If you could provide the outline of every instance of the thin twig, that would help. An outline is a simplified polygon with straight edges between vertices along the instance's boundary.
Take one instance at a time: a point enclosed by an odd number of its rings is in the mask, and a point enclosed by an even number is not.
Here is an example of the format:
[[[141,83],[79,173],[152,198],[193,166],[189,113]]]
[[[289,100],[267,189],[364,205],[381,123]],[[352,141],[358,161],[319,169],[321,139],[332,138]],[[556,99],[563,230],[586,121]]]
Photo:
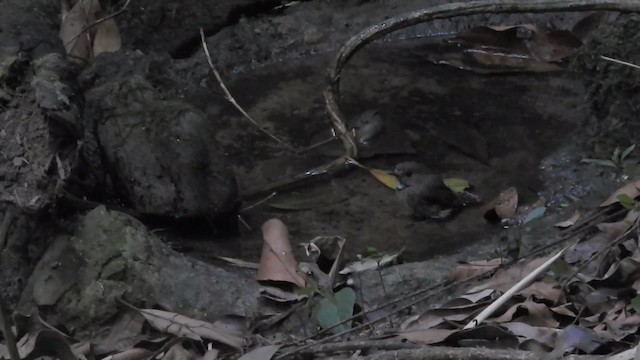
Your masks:
[[[127,0],[123,6],[120,9],[113,13],[107,16],[94,21],[93,23],[88,25],[85,27],[77,34],[67,41],[64,45],[65,48],[72,42],[87,31],[88,30],[97,25],[105,21],[115,17],[119,15],[125,11],[131,1],[132,0]]]
[[[564,254],[570,247],[575,246],[572,244],[565,247],[553,256],[514,285],[501,296],[482,311],[462,329],[469,329],[475,327],[492,315],[499,308],[520,291],[534,281],[536,277],[542,273]]]
[[[294,148],[273,134],[272,134],[266,130],[255,121],[237,102],[231,94],[224,83],[220,75],[214,65],[207,46],[203,28],[200,28],[200,33],[202,46],[209,66],[213,73],[221,88],[225,94],[225,99],[231,103],[240,113],[263,133],[289,150],[295,153],[297,152]]]
[[[277,195],[277,192],[273,191],[275,192],[273,192],[264,198],[259,200],[254,203],[247,206],[239,210],[240,214],[241,213],[245,212],[253,208],[262,204]]]
[[[631,67],[636,69],[640,69],[640,66],[637,65],[632,63],[620,60],[606,56],[602,55],[600,57],[605,60],[619,64]]]

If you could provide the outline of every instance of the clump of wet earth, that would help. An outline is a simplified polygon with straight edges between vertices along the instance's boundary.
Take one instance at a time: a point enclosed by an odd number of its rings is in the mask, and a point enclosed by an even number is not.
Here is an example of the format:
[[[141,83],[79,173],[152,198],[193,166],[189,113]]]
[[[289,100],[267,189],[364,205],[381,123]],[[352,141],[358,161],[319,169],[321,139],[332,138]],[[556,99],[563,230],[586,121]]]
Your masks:
[[[0,284],[12,308],[26,311],[34,304],[48,309],[58,321],[81,332],[115,316],[118,297],[212,320],[228,311],[245,315],[255,311],[257,291],[250,272],[229,267],[216,260],[222,255],[257,262],[262,248],[261,223],[275,217],[287,224],[295,244],[326,235],[347,238],[344,257],[352,259],[371,248],[384,253],[405,249],[404,260],[421,265],[392,283],[391,293],[407,292],[445,279],[448,270],[456,261],[497,257],[507,250],[508,231],[485,220],[483,206],[469,208],[447,223],[411,221],[398,197],[359,167],[285,188],[275,196],[254,191],[332,160],[341,153],[341,143],[333,138],[324,102],[325,70],[343,41],[360,29],[390,15],[427,6],[423,1],[343,2],[339,5],[312,1],[284,7],[228,2],[215,10],[197,1],[180,3],[142,2],[121,14],[123,50],[98,56],[82,68],[67,62],[57,32],[55,5],[14,1],[2,5],[0,35],[0,178],[3,224]],[[475,193],[487,202],[509,186],[518,188],[521,204],[546,205],[546,215],[522,229],[520,255],[551,242],[556,232],[549,226],[578,210],[595,208],[629,173],[579,162],[583,158],[608,158],[615,148],[633,145],[638,70],[600,60],[602,53],[637,63],[638,18],[634,15],[621,15],[595,30],[565,72],[538,74],[482,75],[426,62],[430,37],[453,34],[474,24],[540,23],[567,29],[586,14],[484,15],[444,20],[404,30],[361,49],[344,70],[341,86],[343,111],[353,127],[360,115],[375,112],[381,121],[382,135],[362,145],[361,163],[371,168],[392,169],[401,161],[418,161],[442,176],[462,178],[473,184]],[[194,29],[173,31],[187,16],[206,29],[208,46],[230,93],[263,128],[296,150],[291,151],[254,126],[229,103],[211,74]],[[474,129],[488,144],[488,156],[465,153],[445,142],[434,126],[454,134],[461,127]],[[206,288],[206,300],[189,291],[212,278],[218,279]],[[206,7],[202,13],[181,14],[180,9]],[[17,32],[11,24],[28,24],[28,32]],[[109,300],[94,308],[95,299]],[[327,140],[325,145],[308,149],[311,145]],[[146,22],[137,21],[143,8]]]

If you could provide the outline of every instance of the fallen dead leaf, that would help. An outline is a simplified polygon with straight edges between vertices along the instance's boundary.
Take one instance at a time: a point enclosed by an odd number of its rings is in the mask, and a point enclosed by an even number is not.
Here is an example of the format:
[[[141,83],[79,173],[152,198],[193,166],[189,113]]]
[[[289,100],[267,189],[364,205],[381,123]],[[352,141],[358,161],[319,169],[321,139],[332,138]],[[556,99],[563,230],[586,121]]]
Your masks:
[[[634,199],[640,195],[640,179],[635,179],[635,180],[619,188],[606,199],[600,206],[602,207],[610,205],[619,202],[619,196],[624,194],[628,196],[633,199]]]
[[[258,271],[256,277],[257,281],[281,281],[295,284],[300,287],[305,287],[305,280],[298,274],[297,269],[298,265],[295,259],[289,239],[287,227],[283,222],[277,219],[270,219],[263,224],[262,229],[264,243]]]
[[[549,257],[541,257],[543,258],[538,258],[528,261],[522,261],[509,268],[498,270],[492,277],[482,284],[474,287],[468,292],[474,292],[486,289],[490,289],[502,291],[506,291],[528,274],[539,267],[549,259]]]
[[[158,330],[172,334],[179,337],[186,337],[200,341],[204,339],[214,340],[240,350],[244,344],[244,339],[233,334],[228,333],[225,329],[221,329],[213,324],[203,321],[187,317],[176,313],[154,309],[140,309],[139,311],[152,326]]]
[[[490,260],[483,260],[469,261],[457,264],[453,267],[450,273],[451,279],[455,282],[463,281],[470,278],[486,273],[492,270],[506,262],[506,260],[502,258],[495,258]]]
[[[60,27],[59,38],[61,39],[67,53],[71,60],[78,62],[85,62],[90,59],[91,51],[91,40],[89,30],[82,32],[89,25],[93,23],[96,19],[95,15],[100,9],[100,5],[98,0],[78,0],[63,20]]]
[[[452,63],[459,62],[458,66],[480,72],[520,71],[532,71],[536,72],[560,70],[559,66],[552,63],[572,56],[582,44],[581,40],[571,32],[567,30],[546,29],[529,24],[514,26],[481,26],[473,28],[460,34],[450,42],[463,46],[463,56],[451,56]]]
[[[192,350],[186,349],[181,342],[170,347],[166,352],[162,358],[164,360],[194,360],[199,356]]]
[[[563,228],[567,228],[573,226],[580,218],[580,213],[576,211],[570,218],[564,221],[559,222],[553,225],[556,227]]]
[[[142,360],[146,359],[154,353],[144,348],[130,348],[114,354],[110,355],[110,360]]]
[[[533,326],[538,326],[552,328],[559,326],[559,322],[553,318],[553,314],[545,304],[535,302],[529,299],[522,303],[513,305],[509,309],[499,316],[487,319],[487,322],[505,323],[506,322],[517,321],[526,323]]]
[[[601,231],[607,234],[611,239],[615,239],[624,233],[636,223],[640,217],[640,212],[636,210],[630,210],[627,214],[623,220],[617,222],[609,223],[601,223],[596,226]]]
[[[241,357],[237,360],[268,360],[272,358],[275,353],[280,349],[280,345],[269,345],[267,346],[263,346],[252,350]]]
[[[121,46],[121,35],[117,24],[113,18],[110,18],[98,24],[96,29],[96,33],[93,44],[93,56],[95,57],[104,52],[114,52],[120,50]]]

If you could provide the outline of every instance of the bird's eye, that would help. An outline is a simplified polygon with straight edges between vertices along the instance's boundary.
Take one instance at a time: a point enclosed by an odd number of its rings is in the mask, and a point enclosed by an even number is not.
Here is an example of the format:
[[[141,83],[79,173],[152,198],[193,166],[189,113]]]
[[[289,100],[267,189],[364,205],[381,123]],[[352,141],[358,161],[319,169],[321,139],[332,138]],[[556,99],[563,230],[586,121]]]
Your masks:
[[[405,175],[406,177],[410,177],[412,176],[412,172],[411,171],[407,171],[406,173],[405,171]]]

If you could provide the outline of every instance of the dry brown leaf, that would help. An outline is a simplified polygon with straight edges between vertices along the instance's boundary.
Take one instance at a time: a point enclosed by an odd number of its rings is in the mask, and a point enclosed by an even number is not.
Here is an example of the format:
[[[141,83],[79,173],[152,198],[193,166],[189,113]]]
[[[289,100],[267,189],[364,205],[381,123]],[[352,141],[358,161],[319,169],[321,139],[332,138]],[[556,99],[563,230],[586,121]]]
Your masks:
[[[627,214],[623,220],[617,222],[609,223],[601,223],[596,226],[601,231],[607,234],[612,239],[616,238],[624,233],[635,224],[635,223],[640,217],[640,212],[634,210],[630,210]]]
[[[55,330],[43,329],[45,330],[33,330],[22,337],[17,343],[18,350],[21,360],[30,357],[37,353],[39,357],[54,356],[58,359],[63,360],[77,360],[69,344],[69,339],[62,335],[59,331]]]
[[[540,28],[529,24],[514,26],[479,26],[460,34],[452,41],[467,46],[464,50],[466,57],[461,57],[460,61],[466,63],[466,67],[479,71],[552,71],[561,69],[560,67],[552,63],[572,56],[582,44],[581,40],[571,32],[566,30],[553,30]]]
[[[518,292],[519,295],[527,296],[534,295],[539,298],[543,298],[554,302],[558,300],[561,294],[561,290],[558,284],[541,281],[534,283]]]
[[[403,338],[415,343],[424,344],[433,344],[441,342],[445,340],[449,336],[459,331],[460,330],[454,329],[426,329],[424,330],[404,330],[398,334]]]
[[[258,347],[245,354],[237,360],[268,360],[272,358],[282,345],[268,345],[266,346]]]
[[[619,202],[618,196],[624,194],[628,196],[633,199],[640,195],[640,179],[635,179],[635,180],[619,188],[606,199],[600,206],[602,207],[610,205]]]
[[[176,336],[189,338],[200,341],[204,339],[214,340],[235,348],[240,350],[244,344],[244,339],[229,333],[223,329],[218,328],[213,324],[171,312],[154,309],[140,309],[140,312],[151,325],[158,330],[172,334]]]
[[[495,211],[498,216],[502,219],[509,218],[513,217],[516,213],[517,208],[518,204],[518,193],[516,187],[510,187],[500,193],[497,198],[495,202]]]
[[[514,321],[523,322],[533,326],[537,326],[555,328],[559,326],[559,322],[553,318],[553,314],[545,304],[537,303],[531,300],[528,300],[522,303],[513,305],[509,309],[499,316],[493,318],[487,319],[487,322],[491,322],[502,323]]]
[[[112,324],[108,332],[102,333],[99,338],[92,339],[92,354],[98,356],[121,351],[129,347],[136,338],[141,336],[143,326],[145,322],[145,318],[137,311],[126,311],[119,314],[116,320]]]
[[[576,211],[570,218],[564,221],[559,222],[553,225],[556,227],[563,228],[567,228],[573,226],[580,218],[580,213]]]
[[[204,360],[214,360],[218,359],[219,351],[218,349],[212,348],[207,351],[201,359]]]
[[[263,224],[262,229],[264,242],[258,271],[256,277],[257,281],[281,281],[295,284],[300,287],[305,287],[305,281],[298,273],[297,268],[298,264],[294,257],[288,234],[288,230],[285,224],[281,221],[277,219],[270,219]]]
[[[562,330],[545,327],[541,327],[533,326],[520,322],[512,322],[510,323],[501,324],[501,326],[506,327],[509,331],[523,340],[535,340],[541,343],[546,344],[550,346],[555,343],[555,339]]]
[[[505,263],[505,259],[499,258],[488,260],[480,260],[464,262],[456,265],[452,268],[450,275],[453,281],[456,282],[463,281],[472,277],[480,275],[490,271],[501,265]]]
[[[90,58],[91,52],[91,40],[89,30],[81,33],[86,27],[94,22],[96,18],[95,15],[100,9],[100,5],[98,0],[78,0],[63,20],[60,27],[59,38],[61,39],[67,53],[72,60],[86,61]]]
[[[542,257],[544,258],[539,258],[526,262],[521,262],[509,268],[497,271],[493,276],[484,283],[473,288],[468,291],[473,292],[486,289],[492,289],[502,291],[506,291],[532,271],[536,269],[549,259],[549,257]]]
[[[97,25],[96,33],[93,44],[93,57],[95,57],[101,53],[106,52],[114,52],[120,50],[121,46],[121,35],[117,24],[113,18],[111,18],[102,22]]]
[[[170,347],[166,352],[162,358],[164,360],[195,360],[198,356],[193,350],[189,350],[184,347],[181,342]]]
[[[154,353],[144,348],[130,348],[115,354],[110,355],[110,360],[142,360],[146,359]]]

